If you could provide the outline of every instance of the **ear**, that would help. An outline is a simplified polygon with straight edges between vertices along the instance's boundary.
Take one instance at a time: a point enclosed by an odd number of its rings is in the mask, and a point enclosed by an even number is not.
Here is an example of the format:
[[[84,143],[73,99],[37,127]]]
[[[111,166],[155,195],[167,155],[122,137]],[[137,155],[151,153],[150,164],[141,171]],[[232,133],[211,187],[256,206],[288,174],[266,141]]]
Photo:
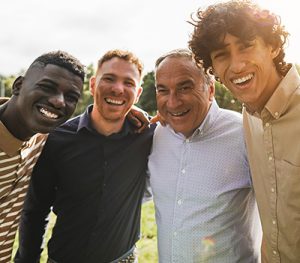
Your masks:
[[[134,103],[137,103],[139,100],[140,96],[142,93],[143,92],[143,88],[141,87],[140,86],[137,90],[137,93],[136,98]]]
[[[215,85],[214,81],[211,81],[209,86],[208,89],[209,97],[209,101],[213,101],[215,93]]]
[[[96,85],[96,77],[94,76],[93,75],[90,79],[89,83],[90,93],[93,97],[94,96]]]
[[[20,91],[22,87],[22,85],[24,78],[23,76],[20,76],[16,78],[12,86],[12,94],[16,96],[18,96],[20,93]]]
[[[281,50],[281,48],[277,47],[272,47],[271,49],[271,53],[272,59],[276,58],[280,52]]]

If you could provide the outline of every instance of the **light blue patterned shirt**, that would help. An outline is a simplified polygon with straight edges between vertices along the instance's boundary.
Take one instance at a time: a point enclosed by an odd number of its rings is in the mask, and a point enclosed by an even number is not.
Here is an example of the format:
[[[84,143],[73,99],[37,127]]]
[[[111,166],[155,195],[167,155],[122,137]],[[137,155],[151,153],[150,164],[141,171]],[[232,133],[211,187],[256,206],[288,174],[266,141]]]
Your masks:
[[[259,262],[259,255],[261,235],[261,229],[251,182],[242,129],[242,119],[240,114],[219,108],[216,102],[214,101],[204,121],[191,137],[187,139],[181,134],[177,134],[169,127],[158,126],[155,131],[152,152],[149,158],[150,185],[152,189],[156,212],[156,220],[158,228],[158,239],[159,259],[160,263],[171,263],[213,262],[228,263]]]

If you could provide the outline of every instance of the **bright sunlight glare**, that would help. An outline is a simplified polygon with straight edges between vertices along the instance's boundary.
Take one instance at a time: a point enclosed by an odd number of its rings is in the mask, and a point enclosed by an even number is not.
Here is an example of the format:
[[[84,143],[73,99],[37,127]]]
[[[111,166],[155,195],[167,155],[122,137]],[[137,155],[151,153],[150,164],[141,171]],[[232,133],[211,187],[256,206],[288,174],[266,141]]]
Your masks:
[[[274,1],[268,0],[256,0],[255,2],[259,4],[260,6],[269,10],[280,16],[282,24],[284,25],[286,29],[290,34],[286,48],[286,61],[295,63],[300,64],[300,53],[299,49],[300,37],[300,23],[298,22],[299,16],[299,9],[297,5],[297,1],[275,0]]]

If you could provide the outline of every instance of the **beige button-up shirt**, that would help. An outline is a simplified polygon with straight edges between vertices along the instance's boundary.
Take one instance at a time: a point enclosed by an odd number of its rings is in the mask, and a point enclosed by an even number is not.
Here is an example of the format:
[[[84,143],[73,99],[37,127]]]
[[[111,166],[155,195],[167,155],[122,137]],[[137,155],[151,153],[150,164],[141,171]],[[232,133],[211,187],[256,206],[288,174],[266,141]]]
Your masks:
[[[300,79],[295,66],[293,66],[282,80],[270,99],[265,106],[260,115],[256,114],[251,115],[244,109],[243,113],[246,141],[254,188],[261,218],[263,230],[262,262],[300,263]]]

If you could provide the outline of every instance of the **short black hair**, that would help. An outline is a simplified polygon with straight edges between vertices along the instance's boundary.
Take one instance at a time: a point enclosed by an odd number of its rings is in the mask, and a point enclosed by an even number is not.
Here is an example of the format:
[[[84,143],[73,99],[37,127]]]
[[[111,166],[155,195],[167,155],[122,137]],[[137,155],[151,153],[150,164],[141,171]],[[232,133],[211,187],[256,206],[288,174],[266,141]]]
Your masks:
[[[42,54],[42,55],[35,59],[29,67],[29,69],[37,65],[37,64],[45,66],[49,64],[57,65],[66,69],[78,76],[84,81],[85,72],[85,68],[83,64],[76,58],[68,53],[64,51],[59,50],[57,51],[53,51],[46,53]]]

